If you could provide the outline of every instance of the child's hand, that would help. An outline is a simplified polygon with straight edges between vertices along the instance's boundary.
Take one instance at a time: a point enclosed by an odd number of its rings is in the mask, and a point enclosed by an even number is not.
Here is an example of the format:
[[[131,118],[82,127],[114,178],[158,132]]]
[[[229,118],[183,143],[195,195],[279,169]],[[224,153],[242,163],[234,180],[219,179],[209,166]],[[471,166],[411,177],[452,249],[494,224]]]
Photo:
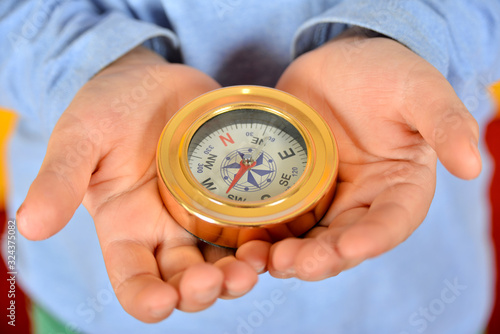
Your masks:
[[[175,307],[190,312],[208,308],[218,297],[231,298],[241,296],[250,290],[257,281],[257,274],[250,266],[223,250],[201,244],[174,221],[164,207],[158,191],[155,163],[156,146],[161,132],[168,119],[185,103],[201,94],[219,87],[217,83],[199,71],[182,65],[171,65],[149,50],[137,48],[99,73],[80,90],[57,124],[50,139],[45,160],[18,214],[18,226],[21,233],[29,239],[36,240],[48,238],[64,227],[82,201],[94,219],[108,274],[119,301],[127,312],[144,322],[157,322],[167,317]]]
[[[463,179],[472,179],[480,174],[481,162],[478,150],[478,126],[447,81],[435,68],[401,44],[386,38],[364,38],[350,35],[341,37],[298,58],[283,75],[277,87],[302,99],[322,114],[332,128],[338,142],[340,162],[336,197],[326,216],[304,239],[286,239],[271,246],[268,259],[263,255],[256,259],[255,250],[264,248],[263,242],[249,242],[238,250],[237,257],[252,263],[269,261],[269,272],[276,277],[297,277],[307,280],[317,280],[332,276],[365,260],[388,251],[402,242],[416,229],[426,216],[435,190],[436,156],[451,173]]]

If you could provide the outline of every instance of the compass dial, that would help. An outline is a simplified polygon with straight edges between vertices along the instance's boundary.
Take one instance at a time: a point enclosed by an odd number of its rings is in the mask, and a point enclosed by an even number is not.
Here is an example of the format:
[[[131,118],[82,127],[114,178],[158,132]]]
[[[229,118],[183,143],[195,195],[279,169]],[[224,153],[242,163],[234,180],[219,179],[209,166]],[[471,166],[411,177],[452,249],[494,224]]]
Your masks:
[[[321,219],[331,204],[334,195],[338,166],[338,157],[335,139],[328,125],[314,109],[290,94],[271,88],[255,86],[234,86],[211,91],[193,100],[181,108],[166,125],[159,140],[157,155],[158,186],[164,204],[174,219],[189,232],[207,242],[225,247],[236,248],[250,240],[263,240],[271,242],[303,235]]]
[[[297,129],[287,120],[272,113],[255,109],[238,109],[218,115],[207,122],[196,132],[191,141],[188,150],[188,159],[190,170],[198,182],[212,193],[236,201],[255,201],[264,200],[281,194],[295,184],[302,174],[307,164],[307,149],[304,139]]]

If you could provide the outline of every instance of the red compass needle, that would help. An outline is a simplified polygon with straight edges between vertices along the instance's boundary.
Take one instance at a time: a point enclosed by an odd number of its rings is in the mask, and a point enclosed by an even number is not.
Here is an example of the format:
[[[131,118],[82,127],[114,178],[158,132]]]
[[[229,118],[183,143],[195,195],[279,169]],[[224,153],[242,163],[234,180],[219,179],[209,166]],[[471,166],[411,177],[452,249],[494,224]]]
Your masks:
[[[248,165],[245,162],[245,160],[241,160],[240,163],[240,168],[234,178],[232,182],[226,192],[226,194],[230,191],[247,171],[256,165],[256,161],[255,160],[252,164]]]

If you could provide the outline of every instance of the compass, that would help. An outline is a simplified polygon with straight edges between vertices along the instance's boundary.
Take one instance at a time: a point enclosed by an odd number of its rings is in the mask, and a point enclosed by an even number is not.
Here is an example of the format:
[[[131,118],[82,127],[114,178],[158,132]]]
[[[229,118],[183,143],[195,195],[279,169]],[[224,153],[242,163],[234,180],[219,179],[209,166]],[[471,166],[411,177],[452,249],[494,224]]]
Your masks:
[[[335,139],[329,127],[316,111],[296,97],[276,89],[257,86],[233,86],[212,91],[193,100],[179,110],[166,125],[159,140],[157,155],[157,166],[159,190],[165,206],[174,219],[190,233],[207,242],[225,247],[236,248],[249,240],[262,240],[273,242],[289,237],[301,236],[314,226],[324,215],[332,202],[335,189],[338,166],[338,152]]]

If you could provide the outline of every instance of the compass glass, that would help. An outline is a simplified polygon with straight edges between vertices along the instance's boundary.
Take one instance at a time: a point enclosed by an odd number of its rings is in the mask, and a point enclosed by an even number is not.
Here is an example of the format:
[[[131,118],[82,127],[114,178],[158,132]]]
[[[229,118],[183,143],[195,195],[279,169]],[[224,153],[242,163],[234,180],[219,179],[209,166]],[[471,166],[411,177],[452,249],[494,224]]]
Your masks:
[[[194,134],[188,146],[188,161],[190,170],[198,182],[210,192],[234,201],[259,201],[280,195],[294,185],[305,170],[308,158],[308,154],[305,140],[298,130],[286,119],[274,113],[260,109],[240,108],[222,113],[205,122]]]

